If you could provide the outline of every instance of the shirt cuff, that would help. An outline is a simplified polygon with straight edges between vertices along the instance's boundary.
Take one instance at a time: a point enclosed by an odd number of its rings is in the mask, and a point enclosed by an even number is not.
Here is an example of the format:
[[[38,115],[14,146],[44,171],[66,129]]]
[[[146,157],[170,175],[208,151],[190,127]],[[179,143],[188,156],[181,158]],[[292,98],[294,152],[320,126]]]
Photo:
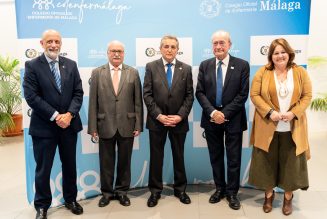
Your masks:
[[[210,115],[211,119],[216,111],[217,113],[217,110],[213,110],[211,114]]]
[[[55,111],[51,118],[50,117],[50,121],[54,121],[54,120],[57,116],[59,113],[60,112]]]

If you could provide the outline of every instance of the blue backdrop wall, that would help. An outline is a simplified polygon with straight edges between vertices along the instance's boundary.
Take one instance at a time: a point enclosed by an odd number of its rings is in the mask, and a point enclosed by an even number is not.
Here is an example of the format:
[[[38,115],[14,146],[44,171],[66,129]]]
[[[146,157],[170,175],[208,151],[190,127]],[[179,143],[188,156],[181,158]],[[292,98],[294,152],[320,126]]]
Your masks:
[[[219,29],[225,29],[231,33],[232,43],[231,55],[237,56],[249,61],[251,66],[251,79],[259,67],[266,63],[267,48],[272,40],[278,37],[283,37],[288,40],[296,51],[296,63],[306,66],[307,37],[309,30],[310,6],[311,1],[307,0],[290,1],[286,0],[196,0],[192,1],[182,0],[158,0],[154,1],[136,0],[16,0],[17,29],[19,41],[19,52],[22,63],[43,53],[39,43],[40,37],[43,31],[50,28],[60,31],[63,37],[63,45],[61,54],[77,61],[83,82],[84,100],[80,115],[85,129],[79,134],[77,147],[78,185],[78,199],[83,199],[100,193],[98,146],[86,133],[88,120],[87,115],[88,106],[89,80],[92,69],[107,62],[106,51],[107,43],[112,40],[117,39],[123,42],[126,47],[125,63],[136,67],[139,71],[142,83],[144,76],[144,67],[146,63],[160,57],[159,48],[160,38],[167,33],[177,36],[180,41],[180,48],[177,58],[193,66],[193,79],[196,86],[199,63],[204,60],[213,57],[210,39],[213,32]],[[195,101],[189,119],[190,127],[185,146],[185,154],[188,183],[212,183],[212,175],[208,153],[205,140],[202,136],[203,131],[200,127],[201,106]],[[132,160],[132,187],[142,187],[147,185],[148,177],[149,149],[148,133],[146,129],[135,141]],[[26,163],[27,191],[29,202],[33,202],[34,194],[34,176],[35,164],[33,154],[33,144],[28,133],[30,109],[24,100],[23,102]],[[251,150],[248,145],[249,133],[251,129],[253,110],[252,105],[249,100],[247,104],[248,122],[249,131],[244,132],[241,177],[241,185],[246,187]],[[51,176],[51,186],[53,194],[53,206],[63,203],[61,183],[61,163],[57,154]],[[168,140],[165,150],[164,170],[163,175],[165,183],[173,183],[172,162],[170,144]],[[20,74],[24,75],[24,68]]]

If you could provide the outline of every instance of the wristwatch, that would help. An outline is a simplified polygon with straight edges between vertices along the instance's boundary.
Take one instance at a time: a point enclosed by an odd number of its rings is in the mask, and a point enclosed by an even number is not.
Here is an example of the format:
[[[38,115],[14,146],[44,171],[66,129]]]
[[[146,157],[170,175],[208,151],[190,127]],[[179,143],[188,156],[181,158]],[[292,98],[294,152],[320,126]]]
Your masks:
[[[269,118],[270,118],[271,114],[273,113],[274,109],[270,109],[266,117]]]

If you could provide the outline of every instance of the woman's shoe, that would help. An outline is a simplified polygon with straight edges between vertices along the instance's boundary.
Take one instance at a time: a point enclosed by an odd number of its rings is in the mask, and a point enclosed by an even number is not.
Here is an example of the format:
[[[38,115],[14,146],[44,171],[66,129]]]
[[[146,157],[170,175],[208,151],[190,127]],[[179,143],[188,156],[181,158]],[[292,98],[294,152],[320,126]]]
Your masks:
[[[263,206],[263,211],[266,213],[268,213],[272,211],[272,204],[275,196],[275,192],[274,189],[272,194],[268,199],[266,192],[265,195],[265,200]]]
[[[287,200],[284,194],[284,200],[283,204],[282,211],[284,215],[290,215],[292,212],[292,205],[293,193],[292,196],[290,200]]]

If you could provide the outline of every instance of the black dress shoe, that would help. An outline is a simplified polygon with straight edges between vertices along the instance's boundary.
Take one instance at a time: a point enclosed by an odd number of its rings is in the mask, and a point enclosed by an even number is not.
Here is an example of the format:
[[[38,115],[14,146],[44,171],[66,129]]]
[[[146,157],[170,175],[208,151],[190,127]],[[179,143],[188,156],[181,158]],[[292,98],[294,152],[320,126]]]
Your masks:
[[[240,200],[238,199],[237,195],[227,195],[227,200],[229,203],[229,207],[235,210],[239,210],[241,206],[240,204]]]
[[[83,209],[81,205],[78,202],[74,201],[69,203],[67,202],[65,203],[65,207],[70,210],[73,214],[79,215],[83,213]]]
[[[99,201],[98,205],[99,207],[103,207],[107,206],[110,202],[110,198],[109,197],[107,198],[104,196],[103,195]]]
[[[151,193],[151,194],[147,202],[147,206],[149,207],[153,207],[157,205],[158,203],[158,201],[161,197],[161,195],[157,193]]]
[[[43,209],[45,208],[39,208],[41,209],[37,209],[36,219],[47,219],[47,210]]]
[[[128,195],[123,194],[125,195],[118,195],[118,199],[120,204],[124,206],[130,206],[131,202],[130,204],[130,199],[126,196]]]
[[[185,204],[189,204],[191,203],[191,199],[190,198],[185,192],[174,192],[174,196],[178,197],[180,199],[180,203],[181,202]]]
[[[225,192],[220,190],[216,190],[215,193],[213,193],[209,199],[209,203],[213,203],[212,204],[220,202],[222,198],[223,199],[225,196]]]

